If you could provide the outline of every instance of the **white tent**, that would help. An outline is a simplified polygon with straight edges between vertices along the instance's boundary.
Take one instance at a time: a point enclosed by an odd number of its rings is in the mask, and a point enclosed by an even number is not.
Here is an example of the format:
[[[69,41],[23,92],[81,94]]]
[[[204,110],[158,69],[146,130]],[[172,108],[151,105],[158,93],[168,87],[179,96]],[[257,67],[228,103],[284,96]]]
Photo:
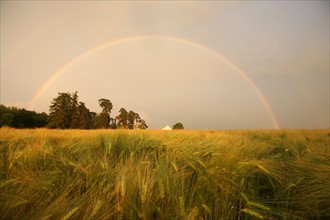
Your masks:
[[[161,129],[162,130],[171,130],[173,129],[169,126],[167,126]]]

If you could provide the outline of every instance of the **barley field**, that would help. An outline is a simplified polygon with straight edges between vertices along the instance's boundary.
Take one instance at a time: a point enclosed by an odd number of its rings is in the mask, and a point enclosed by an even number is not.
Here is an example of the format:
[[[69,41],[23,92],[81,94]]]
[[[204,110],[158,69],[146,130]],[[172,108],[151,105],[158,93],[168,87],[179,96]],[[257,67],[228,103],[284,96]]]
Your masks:
[[[215,219],[231,220],[248,219],[330,219],[330,130],[248,130],[226,131],[171,131],[109,130],[50,130],[46,129],[24,130],[1,128],[0,149],[1,158],[0,163],[0,219],[123,219],[194,219],[198,220]]]

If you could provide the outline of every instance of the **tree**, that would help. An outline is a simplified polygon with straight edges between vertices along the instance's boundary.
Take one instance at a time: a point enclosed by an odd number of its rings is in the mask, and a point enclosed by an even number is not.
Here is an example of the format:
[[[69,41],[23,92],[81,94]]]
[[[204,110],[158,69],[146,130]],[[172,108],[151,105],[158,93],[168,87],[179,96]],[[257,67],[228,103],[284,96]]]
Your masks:
[[[92,128],[92,116],[89,110],[83,102],[79,102],[78,92],[70,94],[71,93],[58,93],[58,97],[54,98],[50,106],[50,111],[49,128],[56,128],[67,129],[71,128],[76,129],[88,129]]]
[[[108,113],[102,112],[96,116],[94,120],[94,126],[92,127],[97,128],[105,128],[103,129],[109,128],[110,118]]]
[[[9,113],[3,113],[2,115],[1,113],[0,122],[0,127],[7,125],[6,126],[14,127],[13,124],[14,118],[13,114]]]
[[[177,123],[173,125],[173,130],[183,130],[184,128],[183,124],[180,122]]]
[[[118,122],[118,127],[121,128],[125,128],[125,130],[128,126],[127,127],[128,121],[128,111],[127,113],[126,109],[122,108],[119,110],[120,114],[118,117],[117,117],[119,121]]]
[[[84,129],[91,129],[92,127],[92,115],[88,108],[87,108],[83,102],[79,102],[78,108],[77,110],[78,114],[76,118],[78,119],[77,126],[77,128]]]
[[[148,127],[145,121],[141,118],[139,114],[131,110],[128,113],[127,110],[125,108],[121,108],[119,112],[121,113],[116,117],[115,118],[114,123],[116,126],[116,127],[124,129],[144,129],[148,128]]]
[[[45,127],[48,123],[48,115],[45,113],[37,113],[34,111],[29,111],[25,109],[21,109],[13,107],[7,107],[3,105],[0,105],[0,127],[4,126],[8,126],[16,128],[28,128]]]
[[[110,118],[109,128],[114,129],[118,128],[117,127],[116,123],[116,119],[112,118]]]
[[[102,108],[102,112],[105,112],[110,114],[113,107],[112,102],[110,100],[102,98],[103,99],[99,99],[99,101],[98,101],[101,108]]]
[[[41,112],[43,113],[36,113],[36,127],[46,127],[48,123],[49,117],[45,112]]]
[[[127,126],[130,130],[131,129],[137,128],[137,124],[140,119],[140,118],[139,114],[134,112],[135,111],[130,110],[128,113],[127,122]]]
[[[90,128],[95,129],[96,127],[95,126],[96,116],[97,118],[97,113],[95,112],[90,112],[91,120],[91,125],[92,127]]]
[[[137,123],[137,128],[140,129],[147,129],[148,127],[145,121],[146,120],[140,119],[139,119]]]
[[[50,112],[49,127],[52,128],[56,128],[67,129],[71,127],[72,123],[72,98],[70,93],[58,93],[58,97],[54,98],[50,106]]]
[[[131,110],[128,112],[124,107],[119,110],[120,114],[114,118],[109,117],[113,107],[113,106],[111,101],[103,98],[98,100],[98,102],[103,111],[99,115],[94,112],[90,112],[83,102],[79,102],[78,98],[78,92],[70,94],[71,93],[58,93],[57,97],[52,100],[50,107],[50,113],[48,126],[51,128],[59,128],[63,129],[76,128],[82,129],[107,128],[113,128],[134,129],[138,128],[140,129],[144,129],[148,128],[147,124],[138,114]],[[0,121],[12,121],[12,115],[3,115]]]
[[[109,128],[110,126],[111,119],[110,116],[111,111],[113,107],[113,106],[110,100],[102,98],[103,99],[99,99],[98,102],[101,108],[102,108],[102,112],[95,117],[94,122],[94,128]]]

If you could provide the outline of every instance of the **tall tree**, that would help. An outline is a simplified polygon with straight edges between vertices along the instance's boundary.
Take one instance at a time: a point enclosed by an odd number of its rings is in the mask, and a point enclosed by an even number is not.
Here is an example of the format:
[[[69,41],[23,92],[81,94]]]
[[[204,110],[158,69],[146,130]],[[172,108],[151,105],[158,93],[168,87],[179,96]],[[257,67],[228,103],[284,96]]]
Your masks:
[[[72,98],[70,93],[58,93],[58,97],[54,98],[52,102],[51,101],[50,110],[49,127],[52,128],[57,128],[66,129],[70,128],[71,124],[72,116]]]
[[[112,102],[110,100],[102,98],[103,99],[99,99],[99,101],[98,101],[101,108],[102,108],[102,112],[105,112],[110,114],[113,107]]]
[[[148,127],[145,121],[141,118],[139,114],[131,110],[128,113],[125,108],[121,108],[120,111],[120,116],[119,114],[116,118],[117,122],[117,126],[120,128],[127,129],[144,129],[148,128]]]
[[[142,120],[139,114],[137,113],[135,113],[134,116],[134,124],[133,128],[136,129],[136,128],[140,128],[139,125],[139,124],[141,121]]]
[[[89,110],[83,102],[79,102],[78,92],[70,94],[71,93],[58,93],[58,97],[54,98],[50,106],[50,111],[49,128],[57,128],[66,129],[70,128],[77,129],[88,129],[92,128],[92,116]]]
[[[112,103],[110,100],[102,98],[103,99],[99,99],[98,102],[101,108],[102,108],[102,112],[95,117],[94,123],[94,127],[97,128],[109,128],[110,126],[110,120],[111,122],[110,114],[113,107]]]
[[[136,121],[139,117],[139,115],[133,111],[131,109],[128,113],[127,118],[127,128],[130,129],[134,129],[135,127]]]
[[[92,116],[89,110],[85,105],[83,102],[79,102],[78,109],[78,113],[77,120],[78,118],[77,128],[84,129],[91,129],[92,127]]]
[[[120,113],[119,117],[118,126],[119,128],[123,128],[125,129],[127,128],[128,120],[128,113],[125,108],[121,108],[119,111]]]

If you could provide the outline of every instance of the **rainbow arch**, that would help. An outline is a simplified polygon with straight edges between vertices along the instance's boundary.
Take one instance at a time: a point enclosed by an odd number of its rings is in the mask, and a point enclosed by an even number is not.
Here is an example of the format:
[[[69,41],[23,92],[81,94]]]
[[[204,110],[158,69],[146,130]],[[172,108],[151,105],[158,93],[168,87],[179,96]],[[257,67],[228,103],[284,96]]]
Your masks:
[[[51,84],[60,76],[71,66],[84,57],[85,57],[104,48],[127,42],[143,40],[154,39],[169,41],[177,42],[189,45],[202,50],[212,55],[223,62],[228,65],[236,72],[252,87],[256,94],[263,104],[270,117],[272,122],[275,129],[280,129],[279,123],[272,109],[270,104],[267,99],[263,94],[260,89],[253,80],[249,77],[247,73],[242,70],[239,66],[234,63],[228,58],[212,49],[194,41],[175,36],[157,35],[142,35],[138,36],[133,36],[105,42],[90,49],[80,54],[61,67],[54,73],[51,76],[38,90],[30,102],[28,108],[33,109],[34,105]]]

